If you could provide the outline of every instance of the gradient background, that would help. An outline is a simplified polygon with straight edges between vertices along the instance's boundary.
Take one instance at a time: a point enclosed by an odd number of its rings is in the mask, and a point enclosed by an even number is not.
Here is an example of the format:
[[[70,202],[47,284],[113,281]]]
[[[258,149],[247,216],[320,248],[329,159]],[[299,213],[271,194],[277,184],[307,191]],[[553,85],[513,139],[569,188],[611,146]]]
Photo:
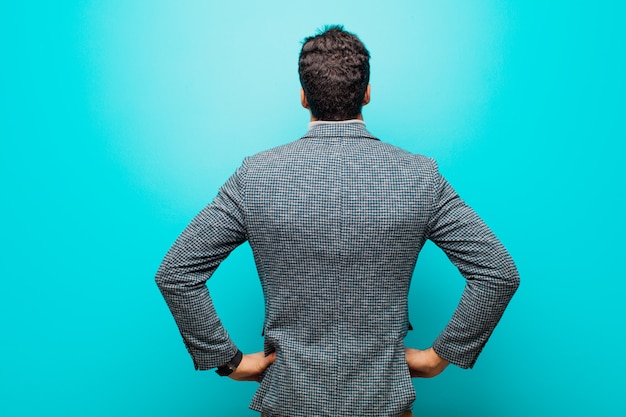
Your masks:
[[[473,371],[451,368],[434,380],[416,380],[415,416],[625,416],[624,394],[625,346],[624,200],[626,120],[626,11],[619,1],[227,1],[93,1],[3,2],[0,8],[0,175],[2,186],[0,416],[256,416],[246,407],[257,384],[223,380],[212,372],[195,372],[171,317],[152,279],[169,245],[247,155],[300,137],[307,129],[308,113],[299,106],[297,59],[301,40],[326,23],[341,23],[359,35],[372,53],[372,102],[363,112],[369,129],[384,141],[437,158],[444,175],[499,235],[519,265],[523,283]],[[219,313],[236,342],[246,351],[261,350],[262,299],[249,247],[237,249],[209,282]],[[450,317],[464,282],[440,251],[430,244],[422,253],[411,291],[411,346],[427,348]]]

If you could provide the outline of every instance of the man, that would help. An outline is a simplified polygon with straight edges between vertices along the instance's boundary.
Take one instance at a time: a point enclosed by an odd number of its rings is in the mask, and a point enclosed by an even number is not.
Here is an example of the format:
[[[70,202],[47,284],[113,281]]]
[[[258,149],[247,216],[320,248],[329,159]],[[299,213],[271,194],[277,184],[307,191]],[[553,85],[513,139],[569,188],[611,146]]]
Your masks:
[[[299,60],[302,105],[311,112],[310,130],[302,139],[247,158],[210,204],[186,228],[166,256],[155,278],[172,312],[197,369],[217,368],[218,373],[239,380],[259,380],[260,386],[250,406],[267,417],[409,416],[415,394],[410,377],[434,377],[450,363],[465,368],[472,367],[520,282],[517,271],[507,251],[480,218],[458,196],[438,171],[435,161],[379,141],[366,130],[360,109],[370,101],[369,52],[356,36],[335,25],[304,41]],[[251,245],[265,299],[264,352],[243,356],[216,316],[205,282],[233,249],[247,240]],[[429,350],[405,348],[404,341],[408,328],[408,290],[418,254],[428,238],[442,248],[468,282],[455,314]]]

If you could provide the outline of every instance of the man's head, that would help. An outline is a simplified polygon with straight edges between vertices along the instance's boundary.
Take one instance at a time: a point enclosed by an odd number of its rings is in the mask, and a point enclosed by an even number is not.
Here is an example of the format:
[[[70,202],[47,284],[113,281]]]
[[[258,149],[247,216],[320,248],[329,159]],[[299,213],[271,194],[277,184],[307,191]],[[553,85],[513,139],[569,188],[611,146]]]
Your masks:
[[[310,109],[313,119],[335,121],[354,119],[361,115],[362,106],[369,101],[369,53],[361,41],[354,35],[346,31],[340,26],[329,26],[316,35],[305,39],[299,57],[299,75],[303,91],[302,104]]]

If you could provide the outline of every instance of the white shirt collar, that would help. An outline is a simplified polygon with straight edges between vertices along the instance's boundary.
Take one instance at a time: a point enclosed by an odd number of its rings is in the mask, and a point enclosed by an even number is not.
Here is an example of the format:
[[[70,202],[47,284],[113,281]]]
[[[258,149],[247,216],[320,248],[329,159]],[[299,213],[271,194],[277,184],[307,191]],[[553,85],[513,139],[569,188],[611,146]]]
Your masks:
[[[361,125],[365,126],[365,122],[363,120],[357,119],[349,119],[351,120],[335,121],[326,121],[322,120],[309,122],[308,126],[309,130],[315,127],[320,125],[331,124],[335,125],[340,124],[350,124],[354,123],[363,124]]]

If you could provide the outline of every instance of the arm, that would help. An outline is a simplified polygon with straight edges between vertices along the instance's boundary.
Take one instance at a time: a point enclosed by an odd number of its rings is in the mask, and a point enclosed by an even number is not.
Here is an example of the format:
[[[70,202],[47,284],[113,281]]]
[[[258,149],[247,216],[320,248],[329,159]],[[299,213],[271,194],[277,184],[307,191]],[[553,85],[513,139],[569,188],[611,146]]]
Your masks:
[[[463,368],[471,368],[488,340],[509,302],[519,285],[519,275],[512,258],[493,233],[470,207],[463,202],[445,179],[437,171],[434,183],[434,209],[429,222],[427,237],[440,247],[459,270],[466,280],[466,286],[458,306],[449,323],[433,344],[434,351],[438,356]]]
[[[178,238],[165,257],[156,275],[156,282],[172,313],[188,350],[193,359],[196,369],[210,369],[228,362],[237,353],[237,348],[228,335],[217,316],[207,288],[206,282],[229,253],[246,240],[243,216],[240,178],[241,172],[239,171],[224,184],[213,202],[201,211],[192,221]]]

